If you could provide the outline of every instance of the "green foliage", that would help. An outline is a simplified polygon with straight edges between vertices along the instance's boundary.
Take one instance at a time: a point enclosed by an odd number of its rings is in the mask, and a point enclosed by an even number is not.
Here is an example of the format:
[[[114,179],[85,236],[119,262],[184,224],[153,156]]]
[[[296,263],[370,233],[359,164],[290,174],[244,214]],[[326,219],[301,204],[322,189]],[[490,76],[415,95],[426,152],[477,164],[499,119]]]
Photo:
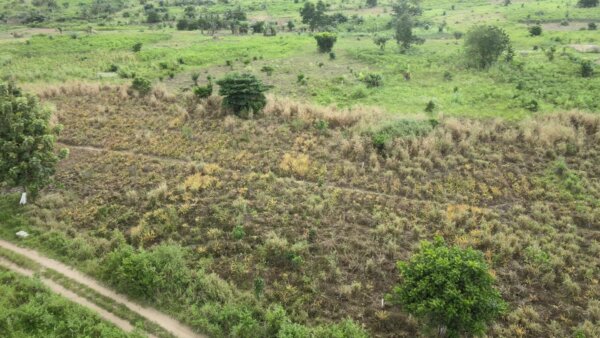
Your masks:
[[[429,100],[427,104],[424,112],[431,113],[435,110],[436,106],[434,101],[433,100]]]
[[[141,77],[135,77],[132,82],[131,88],[136,91],[141,95],[144,96],[148,94],[151,91],[152,87],[151,81],[145,78]]]
[[[237,240],[240,240],[244,238],[246,234],[245,233],[244,227],[240,225],[236,225],[238,226],[235,226],[232,232],[233,238]]]
[[[594,22],[589,22],[588,25],[588,30],[597,30],[597,24]]]
[[[258,78],[251,74],[242,74],[232,73],[216,82],[220,87],[219,94],[224,96],[223,105],[233,110],[236,115],[242,117],[247,117],[252,113],[256,114],[262,110],[266,104],[266,98],[264,93],[272,87],[264,85]]]
[[[482,69],[487,68],[495,62],[504,51],[507,51],[510,45],[510,39],[507,33],[502,29],[498,27],[489,25],[479,25],[481,26],[476,26],[468,31],[465,41],[465,47],[467,56],[471,65]]]
[[[377,0],[366,0],[366,6],[370,8],[373,8],[377,6],[378,2]]]
[[[213,85],[211,81],[209,79],[209,83],[205,86],[194,86],[193,88],[193,92],[196,97],[200,99],[208,98],[208,97],[212,95],[213,91]]]
[[[409,137],[422,136],[427,134],[435,128],[438,124],[437,120],[424,120],[404,119],[400,119],[384,125],[375,131],[371,133],[372,142],[374,147],[381,151],[385,150],[386,145],[390,143],[394,138],[403,137]]]
[[[45,186],[50,182],[50,177],[54,174],[56,165],[59,160],[67,155],[66,150],[61,151],[61,155],[57,156],[54,151],[54,144],[62,126],[58,125],[54,126],[50,125],[51,112],[41,107],[37,98],[31,95],[22,93],[20,89],[10,83],[0,83],[0,182],[4,182],[13,187],[22,187],[34,193]]]
[[[440,332],[446,332],[447,337],[459,337],[463,335],[479,335],[484,333],[488,323],[505,311],[506,307],[499,293],[494,287],[494,279],[488,271],[488,267],[482,254],[472,249],[463,249],[456,246],[451,247],[447,246],[441,237],[437,237],[434,242],[422,242],[419,251],[413,255],[408,262],[398,262],[397,266],[400,272],[401,283],[395,287],[393,293],[390,298],[393,302],[401,305],[403,309],[422,320],[429,330]]]
[[[587,78],[592,77],[594,73],[594,67],[591,60],[585,60],[581,62],[581,76]]]
[[[598,6],[599,2],[599,0],[579,0],[578,2],[578,6],[584,8],[589,8]]]
[[[419,0],[398,0],[392,7],[395,16],[399,18],[405,15],[412,16],[420,16],[422,13],[422,9],[420,5],[421,1]]]
[[[383,51],[387,42],[390,38],[386,36],[375,36],[373,39],[374,43]]]
[[[127,245],[119,248],[108,255],[101,266],[101,275],[120,291],[140,299],[151,300],[158,294],[162,294],[177,298],[182,296],[189,284],[191,279],[190,271],[186,266],[184,252],[179,246],[165,244],[155,247],[150,251],[142,250],[136,250]]]
[[[113,338],[138,337],[143,336],[135,332],[128,334],[100,319],[98,315],[49,291],[38,279],[22,277],[14,273],[6,271],[0,268],[0,318],[0,331],[3,337],[55,338],[74,337],[109,337]]]
[[[132,50],[133,52],[137,52],[141,51],[143,44],[140,42],[138,42],[133,45]]]
[[[337,40],[337,35],[334,33],[326,32],[322,32],[314,35],[315,40],[316,39],[319,51],[319,52],[323,53],[327,53],[331,52],[332,49]]]
[[[529,32],[531,36],[538,36],[542,34],[542,29],[541,25],[537,24],[536,25],[530,26],[528,29]]]
[[[368,73],[368,74],[364,76],[361,80],[363,82],[367,85],[368,88],[379,87],[383,85],[383,79],[382,75],[374,73]]]
[[[424,42],[424,39],[418,37],[414,35],[412,30],[414,25],[414,20],[412,16],[407,14],[404,14],[397,19],[395,23],[395,34],[394,36],[397,43],[405,50],[410,48],[412,44],[417,43],[419,44]]]

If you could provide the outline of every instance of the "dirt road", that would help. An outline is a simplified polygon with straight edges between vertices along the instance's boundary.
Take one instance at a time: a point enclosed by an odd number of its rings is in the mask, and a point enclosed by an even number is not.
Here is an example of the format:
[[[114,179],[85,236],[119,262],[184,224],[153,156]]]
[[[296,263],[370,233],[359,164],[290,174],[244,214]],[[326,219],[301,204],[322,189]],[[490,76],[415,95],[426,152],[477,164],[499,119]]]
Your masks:
[[[125,296],[117,293],[109,289],[90,277],[62,263],[44,256],[33,250],[20,247],[8,241],[0,240],[0,247],[12,251],[25,257],[37,263],[44,268],[52,269],[69,278],[76,282],[84,285],[98,293],[118,303],[122,304],[132,311],[162,327],[164,329],[174,335],[181,338],[207,338],[206,336],[196,333],[189,327],[169,316],[164,314],[153,308],[143,306],[131,301]],[[72,300],[77,302],[73,297],[66,297]],[[70,296],[79,297],[75,293]],[[19,268],[24,272],[27,270]],[[55,284],[61,288],[62,286]],[[65,289],[66,292],[71,292]]]

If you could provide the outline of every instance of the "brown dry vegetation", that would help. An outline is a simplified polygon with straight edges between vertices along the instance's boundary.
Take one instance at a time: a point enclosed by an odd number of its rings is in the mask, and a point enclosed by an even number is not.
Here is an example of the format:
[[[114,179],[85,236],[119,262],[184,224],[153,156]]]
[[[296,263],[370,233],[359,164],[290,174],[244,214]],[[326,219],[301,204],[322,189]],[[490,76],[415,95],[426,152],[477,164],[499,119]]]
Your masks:
[[[368,130],[376,130],[381,113],[358,108],[349,111],[311,106],[271,97],[263,115],[249,121],[223,115],[218,96],[200,102],[185,94],[174,96],[159,88],[143,99],[130,95],[126,88],[79,84],[41,91],[42,100],[55,106],[57,119],[65,126],[60,142],[71,147],[71,156],[60,164],[55,186],[46,190],[30,215],[35,224],[90,242],[94,250],[82,253],[81,261],[110,251],[109,238],[115,229],[124,233],[129,242],[146,248],[169,239],[194,249],[190,262],[209,262],[210,270],[242,289],[251,290],[253,278],[264,277],[267,301],[282,303],[295,320],[310,322],[350,317],[366,326],[375,336],[414,336],[419,326],[397,307],[381,306],[381,299],[398,280],[395,261],[408,258],[419,242],[440,233],[448,242],[483,250],[511,310],[488,331],[493,336],[569,336],[579,329],[590,337],[600,335],[599,275],[600,235],[600,116],[574,112],[533,118],[519,123],[496,120],[441,119],[440,124],[425,136],[398,136],[379,150],[373,146]],[[232,231],[241,225],[246,235],[237,240]],[[321,120],[329,122],[326,131],[314,127]]]

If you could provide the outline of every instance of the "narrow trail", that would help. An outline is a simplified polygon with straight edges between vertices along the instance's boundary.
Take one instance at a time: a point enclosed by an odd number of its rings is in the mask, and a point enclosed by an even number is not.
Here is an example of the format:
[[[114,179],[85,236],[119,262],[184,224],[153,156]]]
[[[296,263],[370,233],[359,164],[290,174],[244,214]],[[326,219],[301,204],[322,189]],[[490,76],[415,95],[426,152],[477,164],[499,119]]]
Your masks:
[[[145,307],[130,300],[125,296],[117,293],[109,289],[90,277],[60,262],[41,255],[41,254],[34,250],[20,247],[10,242],[0,239],[0,247],[21,255],[35,262],[44,268],[52,269],[71,279],[76,282],[84,285],[101,295],[125,306],[130,310],[162,327],[164,329],[177,337],[186,338],[206,338],[208,337],[195,332],[189,327],[181,323],[173,318],[150,307]]]
[[[131,332],[135,329],[132,324],[109,312],[86,299],[67,289],[61,285],[49,279],[40,276],[40,281],[53,292],[98,314],[103,319],[111,323],[126,332]],[[0,266],[27,277],[31,277],[35,274],[33,271],[23,268],[7,260],[0,258]],[[150,338],[157,338],[156,336],[148,334],[146,335]]]

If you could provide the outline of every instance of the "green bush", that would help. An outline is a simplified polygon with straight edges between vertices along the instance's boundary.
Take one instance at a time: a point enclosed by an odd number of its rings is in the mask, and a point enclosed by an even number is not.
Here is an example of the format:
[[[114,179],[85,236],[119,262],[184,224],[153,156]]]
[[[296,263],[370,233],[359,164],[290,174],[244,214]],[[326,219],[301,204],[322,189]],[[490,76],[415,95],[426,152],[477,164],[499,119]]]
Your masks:
[[[538,24],[536,25],[534,25],[528,28],[528,30],[531,36],[538,36],[542,34],[542,27]]]
[[[362,80],[367,86],[369,88],[382,86],[383,84],[383,78],[380,74],[370,73],[368,74],[362,78]]]
[[[387,298],[394,303],[400,304],[402,308],[422,321],[425,325],[427,330],[450,337],[480,335],[484,333],[487,324],[505,311],[506,306],[499,293],[494,287],[494,279],[490,273],[482,253],[471,249],[463,249],[456,246],[448,247],[441,237],[437,237],[434,242],[422,242],[419,251],[412,256],[408,262],[398,262],[397,266],[400,272],[401,283],[395,287],[392,294]]]
[[[327,53],[331,52],[332,49],[337,40],[337,35],[333,33],[327,32],[322,32],[314,35],[315,40],[316,39],[319,51],[319,52],[323,53]]]
[[[491,66],[499,57],[503,52],[508,50],[510,45],[510,39],[507,33],[499,27],[486,25],[480,25],[472,28],[467,34],[465,41],[465,47],[468,60],[474,66],[482,69]]]
[[[131,88],[139,93],[140,95],[144,96],[148,94],[151,91],[152,87],[150,80],[147,79],[142,77],[137,77],[133,79],[132,83]]]
[[[387,144],[397,137],[405,137],[422,136],[427,134],[433,130],[438,123],[438,121],[433,119],[429,120],[401,119],[388,124],[371,133],[371,139],[374,147],[380,151],[384,150]]]
[[[208,97],[212,95],[213,91],[213,86],[212,82],[208,81],[210,82],[205,86],[194,86],[193,88],[193,92],[196,97],[200,99],[208,98]]]
[[[141,51],[142,47],[143,44],[140,42],[138,42],[133,45],[132,50],[133,52],[137,52]]]
[[[216,82],[220,87],[219,95],[224,96],[223,103],[224,106],[233,110],[234,114],[241,117],[247,117],[251,114],[260,112],[266,104],[266,98],[264,93],[272,87],[264,85],[258,78],[251,74],[240,74],[234,73],[228,75],[224,78]]]
[[[598,6],[599,2],[599,0],[579,0],[578,2],[578,6],[584,8],[589,8]]]
[[[581,76],[584,77],[589,78],[587,77],[592,77],[594,72],[594,68],[591,60],[585,60],[581,62]]]
[[[596,30],[597,28],[597,24],[593,22],[589,22],[588,25],[588,30]]]

